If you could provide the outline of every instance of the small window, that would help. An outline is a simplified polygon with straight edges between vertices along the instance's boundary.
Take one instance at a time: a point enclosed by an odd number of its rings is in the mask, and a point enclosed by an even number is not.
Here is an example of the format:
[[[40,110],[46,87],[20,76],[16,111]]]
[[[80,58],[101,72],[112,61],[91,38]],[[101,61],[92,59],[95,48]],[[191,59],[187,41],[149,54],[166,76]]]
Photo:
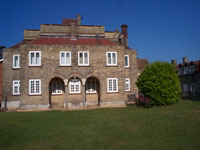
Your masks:
[[[191,92],[196,92],[196,84],[191,84],[190,89]]]
[[[194,73],[195,69],[195,66],[193,65],[191,66],[189,66],[189,72],[190,74]]]
[[[81,66],[89,66],[89,52],[78,52],[78,65]]]
[[[60,66],[71,66],[71,52],[67,51],[61,51],[60,54]]]
[[[94,80],[88,80],[86,83],[86,93],[96,93],[96,81]]]
[[[13,95],[20,95],[20,80],[13,80]]]
[[[129,55],[125,55],[124,57],[124,61],[125,67],[129,67]]]
[[[70,88],[69,92],[72,94],[81,93],[80,90],[80,80],[78,79],[71,79],[69,83],[69,88]]]
[[[188,67],[184,67],[184,74],[188,74]]]
[[[52,94],[62,94],[62,82],[60,81],[52,81]]]
[[[183,92],[188,92],[188,84],[183,84]]]
[[[130,91],[130,80],[131,79],[127,78],[125,80],[125,91]]]
[[[107,81],[107,92],[118,92],[118,79],[116,78],[108,78]]]
[[[106,55],[107,59],[106,57],[107,62],[107,66],[117,66],[117,52],[107,52]]]
[[[30,51],[29,54],[29,66],[41,66],[41,52],[39,51]]]
[[[20,68],[20,55],[13,55],[13,68]]]
[[[29,81],[29,94],[32,95],[40,95],[41,93],[41,79],[32,79],[30,80]]]

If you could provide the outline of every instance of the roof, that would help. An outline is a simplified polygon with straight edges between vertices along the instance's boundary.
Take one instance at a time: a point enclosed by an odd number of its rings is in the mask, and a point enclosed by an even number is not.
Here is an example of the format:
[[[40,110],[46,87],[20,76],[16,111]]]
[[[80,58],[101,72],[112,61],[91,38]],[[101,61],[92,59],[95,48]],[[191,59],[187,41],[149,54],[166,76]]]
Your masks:
[[[39,38],[29,43],[31,45],[107,45],[112,46],[117,45],[117,44],[106,39],[100,38],[77,38],[76,40],[72,40],[69,38]]]
[[[178,69],[180,67],[185,67],[193,65],[195,65],[195,72],[200,72],[200,60],[195,60],[197,61],[193,61],[182,63],[181,62],[178,66],[177,64]]]
[[[137,69],[140,70],[144,70],[145,67],[148,63],[149,65],[148,59],[137,59]]]
[[[18,48],[22,45],[26,44],[32,41],[33,40],[24,40],[20,42],[15,45],[10,47],[11,48]]]

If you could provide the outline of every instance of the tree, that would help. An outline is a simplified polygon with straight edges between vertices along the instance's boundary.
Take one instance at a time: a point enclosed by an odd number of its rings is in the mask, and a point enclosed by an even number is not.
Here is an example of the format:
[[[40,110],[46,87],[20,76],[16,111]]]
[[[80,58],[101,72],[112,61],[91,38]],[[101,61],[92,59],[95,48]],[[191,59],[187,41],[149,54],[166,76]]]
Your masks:
[[[180,94],[181,91],[179,79],[176,71],[174,66],[172,64],[165,62],[160,62],[158,61],[146,66],[144,70],[139,77],[137,83],[136,83],[138,87],[140,92],[144,94],[144,96],[145,96],[151,99],[150,105],[167,105],[172,104],[178,101]]]

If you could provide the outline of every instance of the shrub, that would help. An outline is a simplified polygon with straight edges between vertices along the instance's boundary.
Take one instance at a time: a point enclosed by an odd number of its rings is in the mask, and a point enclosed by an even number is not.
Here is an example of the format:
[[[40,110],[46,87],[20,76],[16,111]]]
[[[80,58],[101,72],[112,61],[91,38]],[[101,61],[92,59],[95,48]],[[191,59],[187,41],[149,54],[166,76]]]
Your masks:
[[[168,105],[177,102],[180,95],[181,90],[178,76],[174,66],[172,64],[165,62],[155,62],[151,64],[146,66],[144,70],[139,77],[137,82],[136,84],[138,87],[140,92],[144,94],[144,96],[149,98],[151,99],[150,104],[153,105]]]

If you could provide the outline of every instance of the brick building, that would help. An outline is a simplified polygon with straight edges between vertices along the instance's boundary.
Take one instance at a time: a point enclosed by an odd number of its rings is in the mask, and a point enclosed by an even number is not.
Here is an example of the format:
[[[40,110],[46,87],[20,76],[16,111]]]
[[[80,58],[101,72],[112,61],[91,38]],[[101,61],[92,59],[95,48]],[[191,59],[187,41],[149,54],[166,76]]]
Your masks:
[[[183,57],[183,62],[179,64],[176,63],[176,60],[172,60],[172,64],[176,65],[179,77],[182,90],[182,97],[187,97],[196,99],[200,98],[200,60],[195,61],[191,61],[189,62],[187,57]]]
[[[7,106],[24,109],[35,108],[64,107],[71,108],[69,107],[100,106],[107,106],[126,105],[127,99],[137,95],[137,88],[135,84],[137,77],[137,68],[136,51],[128,47],[128,40],[127,25],[121,25],[121,33],[117,30],[113,31],[105,31],[104,26],[88,25],[81,25],[81,16],[78,14],[76,19],[63,19],[62,24],[40,24],[40,30],[24,30],[24,39],[19,43],[11,47],[4,50],[3,55],[4,59],[3,64],[3,100],[7,99]],[[2,103],[4,106],[4,101]]]

